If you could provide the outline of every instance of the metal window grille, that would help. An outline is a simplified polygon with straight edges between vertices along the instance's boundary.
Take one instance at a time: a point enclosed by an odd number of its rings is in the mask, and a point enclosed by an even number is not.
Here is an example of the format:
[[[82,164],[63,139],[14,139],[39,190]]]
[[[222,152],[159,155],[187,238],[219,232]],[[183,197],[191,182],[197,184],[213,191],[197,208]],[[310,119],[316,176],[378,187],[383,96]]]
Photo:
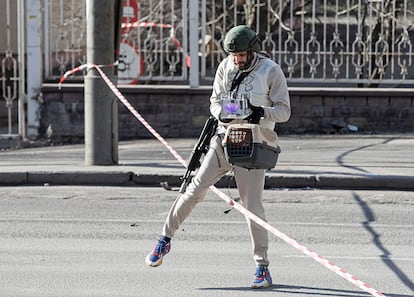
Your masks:
[[[262,41],[262,48],[282,67],[290,85],[311,85],[363,87],[368,85],[381,86],[398,85],[409,86],[414,84],[413,50],[414,36],[414,2],[410,0],[318,0],[310,1],[302,0],[294,1],[272,0],[199,0],[199,24],[189,24],[188,0],[171,0],[153,1],[125,0],[127,7],[137,4],[138,10],[125,9],[127,23],[136,24],[128,30],[124,30],[123,43],[132,48],[129,53],[133,58],[127,66],[134,70],[127,79],[134,79],[140,83],[168,82],[175,81],[179,83],[187,84],[189,67],[198,63],[200,71],[200,84],[211,84],[218,65],[225,55],[220,46],[227,31],[235,25],[246,24],[258,32]],[[46,78],[57,78],[63,71],[85,62],[85,0],[54,1],[45,0],[46,69]],[[199,33],[196,40],[190,40],[187,33],[190,26],[197,26]],[[188,44],[199,44],[199,50],[196,56],[189,56]]]
[[[25,93],[25,60],[24,49],[25,45],[24,36],[24,4],[22,0],[16,1],[7,0],[2,2],[2,12],[3,16],[0,22],[3,31],[0,38],[0,91],[1,95],[0,100],[0,137],[12,137],[25,136],[25,115],[24,111]]]

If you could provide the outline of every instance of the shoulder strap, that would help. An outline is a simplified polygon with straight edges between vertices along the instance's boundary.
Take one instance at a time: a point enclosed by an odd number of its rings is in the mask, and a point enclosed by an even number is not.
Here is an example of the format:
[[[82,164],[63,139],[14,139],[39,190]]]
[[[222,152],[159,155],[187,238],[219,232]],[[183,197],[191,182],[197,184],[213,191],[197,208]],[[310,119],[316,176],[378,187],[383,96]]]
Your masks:
[[[242,72],[237,76],[233,79],[232,84],[230,90],[230,92],[234,90],[237,86],[238,87],[245,77],[247,77],[250,72],[250,71],[246,72]]]

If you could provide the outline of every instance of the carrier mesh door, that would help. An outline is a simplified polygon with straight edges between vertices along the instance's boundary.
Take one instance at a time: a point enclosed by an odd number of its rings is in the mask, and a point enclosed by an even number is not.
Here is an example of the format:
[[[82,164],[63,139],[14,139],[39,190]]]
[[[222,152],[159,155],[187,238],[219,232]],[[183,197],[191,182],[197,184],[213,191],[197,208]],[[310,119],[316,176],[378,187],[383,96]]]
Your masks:
[[[228,135],[226,146],[228,156],[231,158],[250,157],[253,151],[253,138],[251,129],[231,129]]]

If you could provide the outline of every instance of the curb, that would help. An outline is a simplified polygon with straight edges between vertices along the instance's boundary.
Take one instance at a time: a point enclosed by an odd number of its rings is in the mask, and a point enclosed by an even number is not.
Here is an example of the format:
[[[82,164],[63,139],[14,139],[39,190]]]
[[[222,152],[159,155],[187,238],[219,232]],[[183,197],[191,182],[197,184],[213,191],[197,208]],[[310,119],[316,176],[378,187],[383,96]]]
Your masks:
[[[123,186],[131,184],[131,177],[133,173],[129,172],[92,172],[94,171],[82,172],[75,171],[73,172],[14,172],[10,173],[0,172],[0,186],[11,186],[34,185],[94,185]]]
[[[364,176],[358,175],[315,175],[293,176],[288,176],[274,176],[266,177],[265,186],[271,188],[308,188],[331,189],[347,189],[351,190],[362,189],[391,190],[414,190],[414,176],[381,175]]]
[[[130,186],[159,187],[161,182],[167,182],[170,186],[177,187],[181,186],[181,175],[137,174],[133,172],[120,172],[74,171],[72,172],[62,171],[60,172],[0,172],[0,186],[47,185],[68,185],[115,186]],[[388,190],[414,190],[414,176],[382,175],[360,176],[362,175],[272,175],[265,178],[265,188],[269,189],[274,188],[308,188],[331,189],[365,189]],[[224,178],[215,185],[220,188],[236,187],[234,179]]]
[[[414,176],[385,175],[356,176],[327,175],[316,175],[316,187],[321,188],[330,188],[336,184],[340,184],[342,189],[373,189],[396,190],[414,190]]]

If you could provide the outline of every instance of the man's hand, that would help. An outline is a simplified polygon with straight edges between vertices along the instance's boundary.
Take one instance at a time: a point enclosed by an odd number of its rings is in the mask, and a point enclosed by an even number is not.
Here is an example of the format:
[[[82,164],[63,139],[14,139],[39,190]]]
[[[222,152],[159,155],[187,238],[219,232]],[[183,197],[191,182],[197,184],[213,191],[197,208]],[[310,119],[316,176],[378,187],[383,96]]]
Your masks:
[[[258,124],[260,120],[264,115],[264,110],[262,107],[258,106],[254,106],[249,103],[249,107],[252,111],[252,112],[249,116],[244,119],[249,121],[247,122],[254,124]]]

